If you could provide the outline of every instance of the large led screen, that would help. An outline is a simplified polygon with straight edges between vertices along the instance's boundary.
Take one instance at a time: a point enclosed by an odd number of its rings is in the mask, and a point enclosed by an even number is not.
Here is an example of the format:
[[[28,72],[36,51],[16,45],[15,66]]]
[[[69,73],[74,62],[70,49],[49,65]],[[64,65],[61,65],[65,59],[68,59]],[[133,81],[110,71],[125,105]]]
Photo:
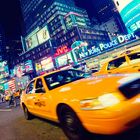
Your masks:
[[[50,37],[47,26],[46,26],[40,30],[37,34],[38,39],[39,43],[40,44],[41,44],[47,41]]]
[[[118,10],[119,11],[125,25],[129,33],[134,32],[139,29],[140,29],[140,0],[114,0]]]

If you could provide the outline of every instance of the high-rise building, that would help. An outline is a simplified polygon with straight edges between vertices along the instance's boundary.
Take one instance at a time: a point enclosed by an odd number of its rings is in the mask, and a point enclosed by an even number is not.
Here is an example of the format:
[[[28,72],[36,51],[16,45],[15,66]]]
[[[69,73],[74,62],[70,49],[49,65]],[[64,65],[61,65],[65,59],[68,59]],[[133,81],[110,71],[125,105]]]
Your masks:
[[[60,38],[62,35],[66,33],[67,29],[71,27],[72,26],[78,25],[79,26],[90,26],[90,21],[87,14],[86,10],[79,8],[74,5],[67,5],[63,1],[59,2],[56,2],[52,3],[52,4],[47,10],[47,22],[51,37],[54,37],[55,40]]]
[[[113,0],[87,0],[82,2],[81,6],[85,6],[85,7],[88,12],[88,15],[89,13],[91,19],[94,18],[92,19],[96,18],[98,20],[99,24],[108,26],[112,26],[117,27],[117,30],[116,29],[115,27],[113,32],[113,29],[112,32],[116,33],[116,30],[118,34],[119,33],[125,33],[127,32],[123,22],[117,9],[115,5]],[[78,0],[75,1],[77,1],[77,5],[79,5]],[[108,31],[107,29],[106,31]]]
[[[19,56],[21,57],[14,62],[13,61],[13,65],[20,65],[25,62],[29,60],[33,62],[36,72],[39,73],[43,71],[47,71],[55,67],[59,67],[64,65],[57,65],[57,60],[62,54],[57,53],[57,57],[56,55],[57,49],[61,52],[68,50],[72,51],[72,45],[80,42],[81,45],[88,45],[90,50],[90,56],[94,54],[94,46],[99,42],[105,42],[109,41],[109,38],[107,32],[94,30],[91,26],[90,20],[87,13],[85,9],[80,8],[75,5],[74,0],[33,0],[29,1],[25,0],[20,0],[21,2],[24,22],[25,24],[25,33],[22,38],[23,47],[25,52]],[[83,59],[89,54],[85,55]],[[67,63],[69,61],[66,61],[66,65]]]
[[[0,61],[2,61],[6,59],[6,57],[5,53],[6,53],[5,40],[4,30],[0,24]]]
[[[48,14],[47,11],[48,7],[50,7],[50,6],[54,1],[57,2],[65,3],[65,4],[70,6],[74,6],[75,4],[73,0],[68,0],[70,1],[66,0],[20,0],[21,6],[23,17],[25,29],[25,34],[28,34],[39,26],[44,26],[42,25],[46,24],[46,18]]]

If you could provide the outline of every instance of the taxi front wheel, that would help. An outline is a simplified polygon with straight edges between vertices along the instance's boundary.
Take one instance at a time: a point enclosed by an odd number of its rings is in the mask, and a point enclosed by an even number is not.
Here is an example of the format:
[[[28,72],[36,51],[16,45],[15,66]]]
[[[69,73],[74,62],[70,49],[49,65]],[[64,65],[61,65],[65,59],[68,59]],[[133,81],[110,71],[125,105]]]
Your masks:
[[[87,134],[86,130],[82,127],[81,123],[76,114],[70,107],[66,106],[62,106],[60,110],[59,108],[58,115],[58,117],[62,128],[64,132],[68,137],[71,140],[85,140],[85,138]]]
[[[32,115],[28,110],[26,106],[24,106],[24,115],[26,120],[30,120],[34,117]]]

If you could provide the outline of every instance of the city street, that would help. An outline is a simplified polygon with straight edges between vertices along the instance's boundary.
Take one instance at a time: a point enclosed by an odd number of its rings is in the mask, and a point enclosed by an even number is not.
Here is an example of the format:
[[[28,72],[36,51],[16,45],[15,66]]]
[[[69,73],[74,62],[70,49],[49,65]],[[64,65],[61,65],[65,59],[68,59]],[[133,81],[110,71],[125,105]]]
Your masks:
[[[43,119],[38,118],[34,118],[33,120],[28,121],[24,119],[24,117],[22,109],[20,107],[8,109],[5,108],[5,104],[0,104],[0,132],[1,140],[25,140],[26,137],[26,140],[68,140],[62,131],[59,127],[59,125]],[[116,136],[97,136],[93,137],[92,135],[88,136],[91,138],[87,138],[87,140],[91,139],[92,140],[140,140],[140,128],[135,128],[135,130],[132,130],[124,134]]]

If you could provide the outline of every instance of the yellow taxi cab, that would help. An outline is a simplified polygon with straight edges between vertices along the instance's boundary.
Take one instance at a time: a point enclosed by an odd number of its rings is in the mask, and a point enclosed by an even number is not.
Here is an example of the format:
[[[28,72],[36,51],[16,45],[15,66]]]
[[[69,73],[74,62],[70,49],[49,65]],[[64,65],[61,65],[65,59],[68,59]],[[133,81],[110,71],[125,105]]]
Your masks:
[[[70,139],[75,140],[82,140],[87,132],[102,134],[116,134],[124,131],[128,129],[132,128],[140,122],[140,74],[120,74],[112,75],[101,77],[93,77],[86,74],[82,71],[72,69],[59,71],[54,72],[40,76],[32,80],[28,85],[25,91],[21,96],[21,100],[20,104],[24,111],[25,118],[28,120],[32,118],[32,116],[37,116],[54,121],[60,123],[64,132]]]
[[[116,58],[113,59],[105,63],[98,72],[94,73],[94,75],[110,74],[111,72],[111,74],[114,73],[112,74],[117,73],[126,73],[139,72],[140,70],[140,50],[134,50],[136,51],[127,52],[122,54]]]

